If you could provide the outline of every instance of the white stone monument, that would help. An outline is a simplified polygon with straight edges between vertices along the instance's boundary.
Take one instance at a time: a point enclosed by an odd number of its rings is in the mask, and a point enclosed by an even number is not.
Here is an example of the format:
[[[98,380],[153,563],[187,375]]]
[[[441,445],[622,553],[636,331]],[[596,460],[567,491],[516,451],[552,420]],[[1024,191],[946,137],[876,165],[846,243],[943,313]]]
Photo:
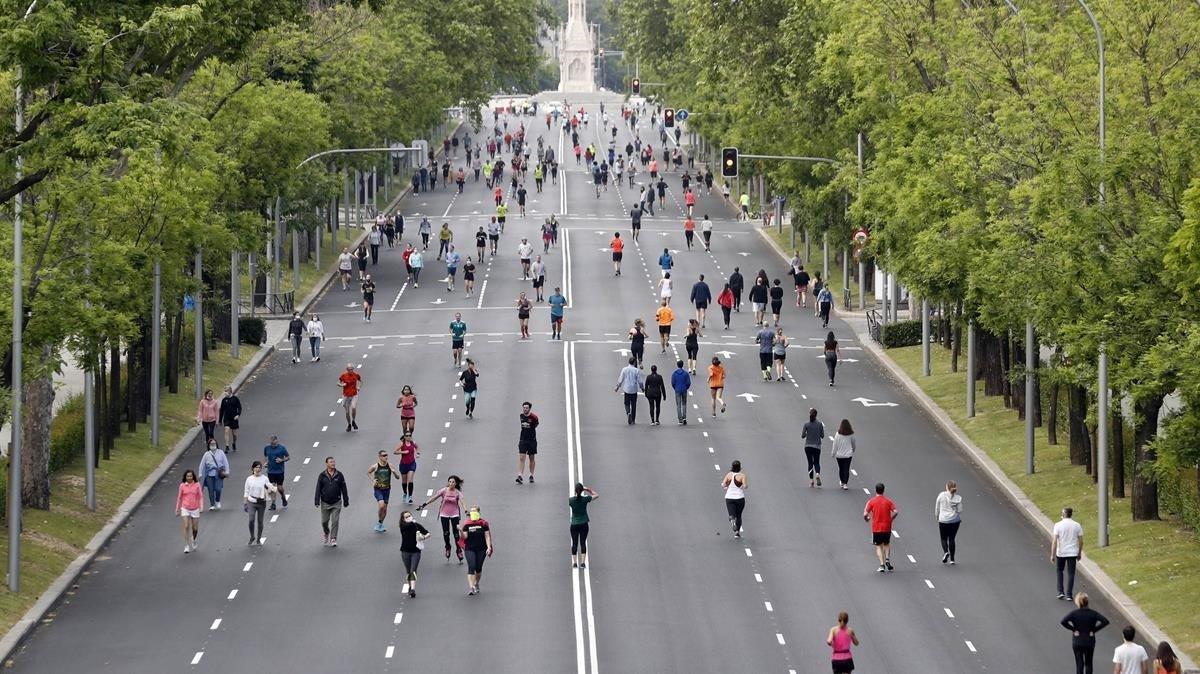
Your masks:
[[[560,34],[560,82],[558,90],[564,92],[596,92],[593,37],[587,22],[586,0],[569,0],[569,12],[567,24]]]

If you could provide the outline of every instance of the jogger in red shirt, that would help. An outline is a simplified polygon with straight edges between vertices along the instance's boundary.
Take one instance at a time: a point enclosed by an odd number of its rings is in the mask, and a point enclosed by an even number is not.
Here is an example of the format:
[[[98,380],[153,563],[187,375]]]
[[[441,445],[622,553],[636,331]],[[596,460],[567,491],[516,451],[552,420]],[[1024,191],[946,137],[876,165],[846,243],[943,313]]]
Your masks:
[[[884,496],[885,487],[884,483],[876,483],[875,488],[876,495],[867,502],[863,512],[863,520],[870,522],[873,542],[879,563],[878,573],[895,570],[890,561],[890,545],[893,520],[898,516],[898,511],[893,501]]]

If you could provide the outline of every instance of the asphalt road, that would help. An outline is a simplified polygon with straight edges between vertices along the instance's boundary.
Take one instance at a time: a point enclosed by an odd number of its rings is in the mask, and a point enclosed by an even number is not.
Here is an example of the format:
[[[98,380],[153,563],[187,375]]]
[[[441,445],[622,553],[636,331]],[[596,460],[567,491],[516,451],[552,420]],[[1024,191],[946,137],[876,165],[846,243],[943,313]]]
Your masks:
[[[608,242],[617,229],[628,237],[628,211],[637,192],[613,185],[598,198],[563,136],[536,117],[523,121],[565,160],[558,184],[530,194],[527,218],[512,209],[498,255],[480,264],[474,297],[447,292],[431,248],[421,288],[405,285],[399,249],[386,249],[371,272],[378,286],[375,319],[363,323],[358,292],[333,287],[316,306],[328,329],[322,363],[293,365],[285,347],[243,388],[243,432],[221,511],[203,513],[199,552],[184,556],[173,506],[178,475],[198,462],[199,450],[188,453],[56,610],[17,653],[13,667],[20,672],[462,671],[555,672],[827,671],[829,652],[823,636],[843,609],[862,640],[854,655],[861,672],[1042,672],[1071,670],[1069,636],[1057,623],[1070,606],[1056,599],[1046,544],[859,348],[845,324],[831,322],[844,350],[836,388],[825,385],[819,320],[786,302],[782,321],[791,341],[787,382],[763,382],[758,375],[752,316],[743,310],[729,331],[720,330],[719,309],[701,340],[701,363],[717,352],[728,365],[727,414],[709,416],[703,375],[697,379],[688,426],[676,426],[668,399],[662,427],[650,427],[644,401],[635,426],[627,426],[614,384],[627,355],[625,333],[636,316],[653,326],[661,248],[676,250],[676,337],[665,355],[648,338],[646,361],[669,377],[681,345],[689,285],[703,272],[715,290],[736,265],[750,280],[760,267],[786,282],[786,264],[716,196],[700,196],[697,211],[716,221],[712,253],[685,248],[677,174],[669,174],[672,192],[658,216],[645,218],[640,243],[626,248],[622,277],[613,278]],[[393,498],[386,534],[374,533],[375,507],[366,471],[378,448],[392,449],[400,434],[394,399],[406,383],[420,398],[415,438],[421,449],[415,495],[422,500],[452,473],[464,477],[467,502],[480,504],[495,533],[496,555],[486,563],[482,594],[467,597],[464,567],[441,558],[436,536],[426,550],[415,600],[406,597],[396,521],[404,505]],[[530,340],[519,340],[514,299],[524,289],[515,250],[521,236],[540,246],[539,223],[550,212],[560,213],[561,242],[546,255],[549,283],[569,290],[565,340],[551,341],[546,305],[534,308]],[[286,484],[293,494],[291,508],[269,513],[265,546],[247,547],[246,518],[239,507],[242,478],[272,432],[292,451]],[[419,213],[452,225],[463,255],[474,254],[473,233],[494,210],[487,187],[469,180],[462,196],[443,189],[405,199],[406,241],[415,241]],[[854,423],[860,445],[849,492],[836,489],[836,467],[824,449],[825,488],[808,488],[799,430],[809,407],[817,407],[830,435],[842,417]],[[325,456],[334,456],[352,488],[337,549],[323,547],[312,491]],[[878,574],[861,509],[876,480],[898,504],[893,574]],[[956,479],[966,503],[957,566],[942,566],[932,502],[946,480]],[[589,569],[570,569],[566,498],[577,478],[595,487]],[[467,353],[480,365],[480,398],[474,420],[465,419],[446,326],[457,310],[468,324]],[[518,412],[528,399],[542,421],[537,485],[514,485]],[[744,538],[730,537],[719,480],[733,459],[741,459],[750,481]],[[346,363],[361,364],[360,431],[345,433],[335,380]],[[594,101],[580,142],[598,142],[600,114]],[[1103,663],[1120,638],[1118,626],[1102,634],[1097,657]],[[643,121],[639,134],[657,147],[658,135]],[[436,511],[418,518],[435,531]],[[866,407],[856,397],[897,405]]]

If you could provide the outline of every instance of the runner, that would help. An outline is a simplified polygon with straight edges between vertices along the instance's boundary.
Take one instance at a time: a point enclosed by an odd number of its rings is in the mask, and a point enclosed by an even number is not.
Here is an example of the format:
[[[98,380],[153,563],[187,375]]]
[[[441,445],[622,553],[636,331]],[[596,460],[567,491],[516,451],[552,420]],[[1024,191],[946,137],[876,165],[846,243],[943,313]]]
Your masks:
[[[833,296],[827,285],[822,287],[817,296],[817,301],[819,308],[819,314],[822,320],[822,328],[827,328],[833,303]]]
[[[636,358],[638,367],[641,369],[644,355],[644,346],[646,334],[644,321],[640,318],[635,319],[633,327],[629,330],[630,348],[631,356]]]
[[[779,327],[780,316],[783,304],[784,291],[781,285],[781,279],[774,279],[773,285],[769,291],[770,304],[774,322],[774,326]]]
[[[446,253],[445,258],[447,269],[447,275],[446,279],[447,285],[447,292],[453,292],[455,288],[455,284],[458,267],[461,263],[461,254],[457,252],[454,245],[450,244]]]
[[[526,201],[527,191],[523,183],[520,183],[516,191],[516,196],[521,217],[526,217]]]
[[[306,326],[307,333],[308,331],[311,356],[311,363],[320,362],[320,350],[322,342],[324,338],[324,327],[318,314],[315,313],[310,315],[310,319]]]
[[[648,402],[650,411],[651,425],[661,425],[661,411],[662,403],[666,398],[666,384],[656,365],[651,365],[650,374],[646,377],[643,389]]]
[[[261,544],[266,506],[267,496],[273,496],[275,488],[262,472],[263,463],[257,460],[252,463],[251,474],[247,476],[244,485],[244,511],[249,514],[249,527],[250,537],[248,545]],[[254,526],[257,520],[257,530]]]
[[[801,436],[805,441],[804,450],[807,462],[807,473],[810,480],[810,486],[822,487],[820,472],[820,458],[821,444],[825,434],[823,423],[817,421],[818,411],[814,408],[809,410],[809,421],[803,425]]]
[[[743,193],[740,197],[739,201],[740,207],[740,214],[739,219],[747,221],[750,219],[749,211],[750,201],[749,193]]]
[[[566,298],[562,295],[560,287],[555,287],[554,292],[547,300],[550,307],[551,335],[551,339],[562,340],[561,333],[565,315]]]
[[[614,276],[621,276],[621,262],[623,254],[624,242],[620,237],[620,232],[615,232],[613,238],[610,243],[610,248],[612,252],[612,257],[614,269]]]
[[[856,450],[856,441],[851,424],[847,419],[843,419],[840,424],[832,440],[831,456],[835,459],[838,465],[840,486],[842,490],[848,490],[848,485],[850,474],[852,458]]]
[[[694,319],[689,319],[685,337],[685,348],[688,371],[692,374],[696,374],[696,363],[698,355],[699,344],[698,339],[702,336],[699,323]]]
[[[530,315],[532,304],[528,299],[525,292],[521,292],[516,302],[521,339],[528,339],[530,336],[528,328],[528,322]]]
[[[789,341],[785,335],[782,327],[776,327],[772,349],[773,360],[775,371],[776,381],[782,382],[785,381],[785,364],[788,345]]]
[[[536,255],[530,270],[533,287],[536,293],[536,302],[544,302],[544,289],[546,269],[542,259],[541,255]]]
[[[671,275],[668,271],[659,281],[659,295],[665,306],[669,306],[673,293]]]
[[[371,274],[366,274],[361,284],[361,291],[363,299],[363,322],[371,322],[376,287],[371,278]]]
[[[522,280],[529,280],[531,268],[531,262],[533,254],[533,246],[529,243],[527,238],[522,238],[517,250],[523,274]]]
[[[338,259],[338,271],[343,291],[348,290],[353,267],[353,257],[349,252],[348,248],[344,248]]]
[[[665,353],[669,342],[671,327],[674,317],[673,311],[669,308],[669,296],[661,301],[661,305],[656,312],[656,319],[658,324],[661,349],[661,353]],[[669,276],[664,280],[669,280]]]
[[[793,272],[796,296],[796,306],[799,307],[807,308],[807,298],[810,279],[808,272],[804,270],[804,266],[801,263]]]
[[[202,456],[199,466],[198,474],[209,497],[209,511],[221,509],[221,501],[224,481],[228,475],[230,467],[227,457],[214,440],[209,442],[206,452]]]
[[[366,473],[373,481],[373,493],[377,504],[378,520],[374,528],[375,532],[382,533],[386,531],[385,523],[391,488],[391,478],[400,476],[391,465],[386,450],[379,450],[377,454],[377,461],[372,463]]]
[[[829,379],[829,386],[833,387],[834,383],[836,368],[840,354],[838,346],[838,342],[835,338],[834,333],[830,331],[825,340],[823,347],[823,353]]]
[[[317,478],[314,496],[314,506],[319,508],[323,533],[323,545],[331,547],[337,547],[337,537],[339,528],[340,516],[342,509],[349,506],[348,492],[344,476],[341,472],[336,469],[336,463],[333,457],[325,457],[325,468]]]
[[[263,453],[265,458],[266,474],[269,481],[273,486],[270,498],[269,510],[276,511],[276,491],[282,500],[282,506],[286,510],[288,506],[288,502],[284,487],[285,477],[285,463],[291,459],[286,447],[278,443],[278,437],[271,434],[268,445],[264,447]]]
[[[305,325],[298,312],[294,312],[292,318],[289,322],[288,331],[288,336],[292,345],[292,358],[291,362],[295,364],[300,362],[300,346],[305,327]]]
[[[219,402],[215,400],[211,389],[205,391],[198,403],[196,417],[196,422],[202,426],[205,437],[205,444],[215,439],[215,429],[219,416]]]
[[[817,299],[825,285],[822,279],[820,272],[817,272],[811,284],[812,289],[812,293],[814,297],[814,315],[819,317],[820,313],[819,299]]]
[[[755,340],[759,347],[759,357],[760,369],[763,381],[769,381],[771,378],[772,358],[773,359],[772,351],[775,337],[775,332],[769,327],[763,324],[756,335]]]
[[[636,364],[636,358],[630,357],[627,365],[620,371],[617,383],[613,391],[623,393],[623,403],[628,426],[635,424],[636,417],[638,393],[645,388],[641,373]]]
[[[400,442],[393,450],[393,454],[400,455],[398,469],[402,486],[402,500],[408,504],[412,504],[415,479],[415,473],[417,466],[416,460],[420,455],[419,447],[412,439],[411,433],[405,433]]]
[[[342,403],[347,423],[346,431],[357,430],[356,416],[357,410],[357,399],[362,380],[361,376],[356,372],[353,364],[348,363],[345,372],[339,376],[338,384],[342,391]]]
[[[456,312],[454,316],[454,320],[450,322],[449,327],[450,334],[452,338],[452,367],[457,368],[461,367],[465,336],[467,330],[467,326],[462,320],[461,313]]]
[[[729,278],[728,283],[733,295],[732,309],[737,312],[740,312],[741,300],[744,284],[744,280],[739,267],[735,267],[733,273]]]
[[[181,526],[184,543],[184,551],[186,555],[197,548],[198,525],[203,502],[201,487],[193,470],[185,468],[177,492],[177,498],[175,504],[175,516],[181,518]],[[215,441],[212,441],[212,447],[215,447]]]
[[[731,287],[729,283],[725,283],[721,292],[717,298],[717,302],[722,311],[724,326],[725,331],[729,329],[731,314],[733,308],[734,296]]]
[[[416,597],[415,585],[417,580],[417,573],[425,540],[430,537],[430,533],[421,524],[416,522],[412,512],[405,510],[400,514],[401,548],[402,562],[405,568],[408,588],[408,595],[411,599]]]
[[[542,225],[541,230],[543,245],[543,252],[547,254],[554,238],[554,230],[550,218],[546,218]]]
[[[721,413],[725,413],[726,409],[725,403],[722,397],[725,381],[725,370],[719,358],[714,356],[711,361],[708,371],[708,379],[710,391],[712,416],[716,418],[717,406],[719,403]]]
[[[642,215],[643,213],[640,204],[635,204],[630,212],[631,222],[631,237],[633,241],[637,242],[640,234],[642,222]]]
[[[701,223],[701,231],[706,252],[711,252],[711,241],[713,230],[713,223],[707,214],[705,214]],[[691,198],[694,204],[694,194]]]
[[[586,568],[587,558],[587,540],[589,533],[589,524],[588,505],[599,498],[599,494],[593,488],[586,486],[581,483],[576,483],[574,490],[575,495],[567,500],[571,512],[570,525],[572,568]]]
[[[684,366],[684,361],[678,360],[676,369],[672,374],[671,383],[675,396],[677,419],[679,425],[687,425],[687,399],[688,393],[691,387],[691,378],[688,371]]]
[[[358,280],[362,281],[366,274],[367,262],[369,258],[367,247],[365,242],[359,244],[354,254],[358,268]]]
[[[498,251],[498,245],[501,228],[495,216],[493,216],[487,226],[488,238],[490,245],[490,255],[495,256]],[[481,253],[480,258],[482,262],[482,254]]]
[[[481,261],[484,257],[488,236],[485,230],[484,226],[480,226],[475,235],[475,239],[477,250],[477,256]]]
[[[831,628],[827,637],[826,642],[832,649],[831,661],[833,674],[852,674],[854,667],[851,646],[859,646],[859,640],[854,630],[848,627],[848,613],[843,611],[838,614],[837,625]]]
[[[469,358],[466,361],[467,367],[460,374],[459,379],[462,384],[462,388],[464,393],[465,413],[468,418],[473,418],[473,414],[476,404],[477,394],[478,388],[477,381],[479,374],[474,361]]]
[[[706,311],[709,304],[712,300],[711,289],[705,281],[705,276],[700,274],[699,279],[692,287],[690,298],[696,309],[696,320],[700,323],[700,327],[706,327]]]
[[[519,417],[520,427],[520,433],[518,443],[518,469],[515,483],[519,485],[523,484],[523,476],[526,460],[528,456],[529,470],[529,483],[533,485],[537,450],[537,435],[536,431],[539,421],[537,415],[532,412],[532,403],[527,401],[522,404],[522,411]]]
[[[505,228],[507,214],[508,212],[508,208],[507,204],[499,203],[496,208],[496,218],[501,232],[503,232]]]
[[[756,278],[755,284],[751,289],[749,293],[749,297],[755,316],[755,326],[765,326],[764,315],[766,309],[769,296],[769,290],[765,280],[761,278]]]
[[[463,275],[465,294],[466,297],[472,297],[475,278],[476,265],[471,257],[468,257],[463,267]],[[480,259],[482,260],[482,255]]]
[[[467,558],[467,574],[469,589],[468,594],[473,596],[479,593],[482,570],[486,557],[490,557],[493,552],[492,535],[489,524],[481,515],[481,508],[477,505],[472,505],[469,511],[468,519],[464,524],[462,530],[463,547]]]
[[[957,486],[955,481],[951,480],[946,483],[945,490],[938,494],[935,503],[935,515],[938,523],[939,535],[943,552],[942,564],[955,564],[956,544],[956,536],[961,523],[962,497],[957,492]]]
[[[659,257],[658,261],[660,268],[660,277],[665,277],[672,270],[674,263],[673,259],[668,249],[664,247],[662,255]]]
[[[423,216],[419,224],[418,229],[422,244],[421,245],[421,250],[427,250],[428,248],[429,240],[432,234],[432,225],[428,219],[428,217]]]
[[[368,241],[370,248],[370,255],[373,266],[378,264],[379,249],[382,244],[383,238],[382,218],[384,217],[381,213],[377,218],[376,223],[368,233]]]
[[[868,501],[864,509],[863,516],[864,521],[870,522],[873,542],[879,563],[878,572],[895,571],[890,561],[890,547],[892,524],[893,520],[899,515],[894,503],[884,495],[885,485],[880,482],[875,485],[875,496]]]
[[[418,399],[410,385],[403,385],[401,393],[396,403],[396,408],[401,410],[401,419],[402,433],[406,435],[410,435],[414,432],[415,424],[415,409],[418,404]]]
[[[462,485],[463,481],[458,475],[451,475],[447,480],[446,486],[440,489],[425,502],[415,509],[423,510],[434,501],[440,500],[439,515],[445,547],[445,558],[449,561],[453,542],[459,538],[459,524],[464,514]],[[463,562],[463,554],[461,548],[455,547],[459,563]]]
[[[685,241],[687,250],[691,251],[693,247],[695,228],[695,222],[689,213],[685,219],[684,225]]]
[[[683,178],[684,188],[684,197],[687,216],[692,217],[696,200],[695,195],[687,185],[689,178],[686,173]],[[706,242],[706,250],[707,248],[707,240]]]
[[[740,460],[733,460],[730,469],[722,479],[721,485],[725,492],[725,502],[728,516],[735,538],[740,540],[742,531],[742,517],[746,502],[745,491],[748,485],[746,476],[742,469]]]

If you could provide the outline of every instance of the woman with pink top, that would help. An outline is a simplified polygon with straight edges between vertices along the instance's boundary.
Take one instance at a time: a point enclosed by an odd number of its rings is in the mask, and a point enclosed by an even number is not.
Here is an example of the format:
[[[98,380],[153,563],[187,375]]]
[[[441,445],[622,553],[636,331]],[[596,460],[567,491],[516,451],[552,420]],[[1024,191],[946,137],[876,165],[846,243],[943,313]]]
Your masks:
[[[441,500],[439,514],[445,546],[445,557],[449,560],[453,541],[457,541],[459,537],[459,524],[464,513],[462,498],[462,479],[456,475],[452,475],[448,478],[446,487],[440,489],[429,499],[416,509],[424,509],[434,501]],[[461,548],[454,545],[460,565],[463,560],[463,553]]]
[[[832,673],[837,674],[850,674],[854,669],[851,646],[859,646],[859,641],[854,630],[848,627],[848,612],[840,612],[837,619],[838,624],[832,627],[825,642],[832,647]]]
[[[185,544],[184,553],[189,553],[197,548],[198,522],[202,505],[201,486],[194,471],[188,468],[184,472],[178,489],[175,507],[175,515],[181,518],[182,526],[182,533]]]
[[[218,420],[219,412],[219,401],[214,399],[212,389],[204,391],[204,395],[198,404],[196,419],[203,427],[205,438],[205,446],[215,438],[215,427]]]

